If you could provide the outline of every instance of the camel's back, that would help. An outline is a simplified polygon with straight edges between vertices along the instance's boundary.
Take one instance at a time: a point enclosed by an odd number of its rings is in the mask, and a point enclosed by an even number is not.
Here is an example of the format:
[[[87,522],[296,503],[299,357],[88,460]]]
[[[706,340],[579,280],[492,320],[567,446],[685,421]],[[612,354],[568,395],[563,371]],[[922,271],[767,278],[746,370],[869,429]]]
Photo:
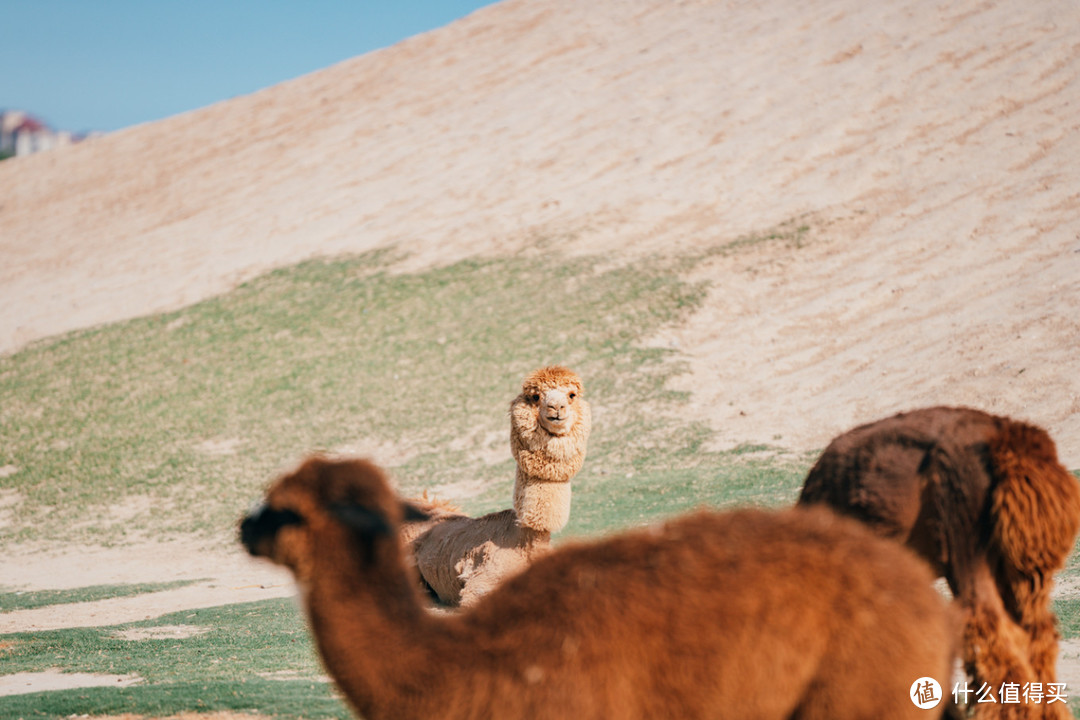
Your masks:
[[[847,687],[854,696],[860,680],[915,710],[905,694],[916,677],[927,675],[946,680],[952,643],[950,624],[927,567],[899,545],[875,537],[856,523],[823,510],[796,510],[780,512],[701,513],[592,545],[564,547],[504,584],[478,605],[469,621],[483,638],[484,627],[502,628],[480,644],[502,662],[515,663],[512,647],[559,648],[558,653],[526,655],[546,676],[573,683],[573,673],[605,668],[604,685],[615,699],[625,688],[648,687],[658,703],[653,712],[698,717],[722,709],[729,716],[788,717],[799,705],[808,708],[806,717],[825,716]],[[843,698],[845,704],[856,708],[862,700]],[[868,677],[867,667],[882,672]]]
[[[962,512],[977,515],[985,504],[992,482],[989,466],[989,444],[1008,420],[969,408],[933,407],[902,413],[852,429],[832,440],[810,471],[799,496],[799,504],[823,503],[874,526],[880,534],[904,541],[918,521],[928,485],[941,482],[948,476],[962,476]],[[938,488],[929,488],[929,492],[938,493]]]

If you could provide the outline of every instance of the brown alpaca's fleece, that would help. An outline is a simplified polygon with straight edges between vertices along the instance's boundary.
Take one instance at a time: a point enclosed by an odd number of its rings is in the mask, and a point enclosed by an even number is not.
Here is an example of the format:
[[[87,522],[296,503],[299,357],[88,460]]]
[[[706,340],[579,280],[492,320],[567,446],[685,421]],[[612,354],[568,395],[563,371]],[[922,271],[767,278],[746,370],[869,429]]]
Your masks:
[[[952,651],[950,615],[924,564],[898,544],[875,537],[860,524],[823,510],[701,512],[590,544],[574,544],[555,549],[460,613],[436,615],[425,611],[396,534],[406,506],[391,490],[379,468],[364,461],[331,461],[313,458],[269,487],[264,507],[244,519],[240,535],[250,552],[291,568],[305,592],[305,605],[322,660],[354,708],[363,718],[516,718],[584,720],[733,718],[825,720],[925,718],[908,695],[915,680],[929,675],[948,688]]]
[[[549,549],[551,533],[563,527],[569,518],[571,481],[584,462],[592,418],[580,376],[563,366],[548,366],[533,372],[523,380],[522,391],[511,404],[511,450],[517,462],[513,508],[474,518],[455,513],[443,514],[433,520],[405,524],[402,537],[413,553],[421,579],[435,598],[445,606],[471,605],[507,577],[519,571]]]
[[[948,583],[966,618],[964,660],[978,683],[986,682],[998,689],[1005,682],[1055,682],[1058,633],[1049,598],[1054,574],[1063,567],[1080,527],[1080,483],[1059,464],[1053,440],[1039,427],[968,408],[935,407],[902,414],[854,429],[835,439],[810,471],[799,499],[800,504],[822,503],[864,521],[881,534],[907,544],[932,563]],[[980,703],[975,714],[980,718],[1017,717],[1071,718],[1063,703],[1026,706]]]

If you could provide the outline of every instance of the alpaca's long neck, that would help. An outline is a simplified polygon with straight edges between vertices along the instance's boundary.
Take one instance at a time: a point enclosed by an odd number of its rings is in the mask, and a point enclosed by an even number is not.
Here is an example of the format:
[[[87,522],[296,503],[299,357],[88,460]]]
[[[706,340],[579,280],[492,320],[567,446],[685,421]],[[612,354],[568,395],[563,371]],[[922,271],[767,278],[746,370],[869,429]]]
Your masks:
[[[572,494],[570,481],[558,482],[543,481],[524,473],[519,466],[514,488],[513,507],[518,526],[549,535],[564,528],[569,520]]]
[[[534,443],[532,448],[521,442],[515,449],[517,464],[513,498],[513,507],[519,525],[549,534],[563,529],[569,520],[572,494],[570,482],[582,466],[584,459],[584,443],[576,442],[577,438],[569,437],[556,438],[548,436],[541,442]]]
[[[588,405],[582,401],[580,409],[581,419],[568,434],[560,436],[551,435],[537,422],[532,422],[532,416],[524,412],[520,422],[512,423],[511,450],[517,464],[513,498],[513,507],[519,526],[550,534],[562,530],[569,520],[571,500],[571,481],[583,465],[591,420]]]
[[[389,556],[367,561],[350,552],[326,552],[320,558],[305,598],[305,602],[314,635],[327,670],[359,713],[367,720],[389,717],[410,717],[414,709],[418,714],[435,708],[420,708],[415,688],[423,685],[427,699],[439,699],[441,683],[436,669],[454,643],[447,619],[432,616],[421,605],[415,582],[406,571],[395,548],[383,548]],[[333,545],[321,543],[328,551]]]

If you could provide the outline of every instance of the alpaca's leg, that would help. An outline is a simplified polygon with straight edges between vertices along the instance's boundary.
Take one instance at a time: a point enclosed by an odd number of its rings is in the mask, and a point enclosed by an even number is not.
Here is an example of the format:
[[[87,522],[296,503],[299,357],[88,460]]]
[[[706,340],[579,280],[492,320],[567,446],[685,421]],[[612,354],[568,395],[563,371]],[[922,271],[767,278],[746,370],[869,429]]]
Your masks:
[[[976,563],[970,576],[966,578],[961,596],[957,598],[964,610],[963,657],[967,670],[972,677],[975,696],[969,698],[969,703],[974,702],[974,717],[980,720],[1029,720],[1041,716],[1042,710],[1031,705],[1002,703],[999,696],[1003,683],[1014,683],[1021,687],[1028,683],[1039,681],[1031,665],[1028,633],[1011,619],[1005,607],[987,563],[981,561]],[[990,689],[997,702],[976,702],[978,691],[985,685]]]
[[[1029,705],[1002,703],[1001,687],[1006,683],[1016,683],[1020,688],[1036,679],[1028,658],[1028,635],[991,603],[980,603],[969,614],[964,633],[964,661],[973,679],[972,689],[976,692],[968,699],[975,707],[974,717],[980,720],[1029,720],[1040,716],[1041,711]],[[985,685],[996,702],[976,702],[980,691]]]
[[[1033,670],[1041,681],[1053,683],[1056,679],[1056,668],[1058,633],[1055,616],[1051,608],[1050,587],[1039,578],[1016,578],[1010,584],[1010,590],[1015,600],[1015,609],[1010,608],[1010,613],[1018,624],[1028,633],[1030,640],[1030,660]]]
[[[1035,681],[1042,683],[1044,687],[1057,682],[1056,670],[1059,635],[1056,617],[1051,608],[1050,583],[1037,576],[1033,577],[1013,577],[1010,587],[1015,608],[1011,614],[1015,615],[1018,623],[1028,636],[1029,650],[1029,659]],[[1072,718],[1072,714],[1064,703],[1057,702],[1042,705],[1042,720],[1066,720]]]

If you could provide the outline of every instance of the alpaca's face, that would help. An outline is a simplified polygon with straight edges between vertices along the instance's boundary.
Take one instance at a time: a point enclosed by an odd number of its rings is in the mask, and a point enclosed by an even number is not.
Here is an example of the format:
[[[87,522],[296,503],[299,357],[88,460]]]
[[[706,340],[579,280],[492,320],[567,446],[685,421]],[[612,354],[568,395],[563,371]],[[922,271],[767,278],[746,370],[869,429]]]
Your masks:
[[[579,419],[581,411],[581,387],[578,381],[572,380],[556,384],[546,383],[526,384],[518,401],[526,405],[538,425],[553,436],[562,436],[570,433]]]
[[[308,529],[301,514],[289,507],[278,508],[265,502],[253,508],[240,524],[240,534],[241,542],[253,556],[266,558],[291,570],[298,581],[303,582],[309,580],[310,570],[311,542]]]
[[[390,488],[380,470],[371,463],[361,460],[331,461],[313,457],[298,469],[278,479],[267,492],[265,501],[251,511],[240,523],[240,540],[253,556],[263,557],[291,569],[299,583],[310,581],[318,549],[325,557],[332,548],[350,543],[370,544],[377,538],[394,537],[393,528],[403,519],[420,520],[428,517],[401,502]]]
[[[539,424],[552,435],[563,435],[569,433],[576,421],[578,409],[578,392],[575,386],[558,386],[534,394],[537,410]]]
[[[511,416],[512,434],[519,437],[532,436],[533,440],[543,442],[544,436],[565,437],[571,435],[580,423],[587,422],[587,408],[583,409],[583,385],[576,373],[562,366],[550,366],[535,371],[524,380],[521,393],[511,404]]]

